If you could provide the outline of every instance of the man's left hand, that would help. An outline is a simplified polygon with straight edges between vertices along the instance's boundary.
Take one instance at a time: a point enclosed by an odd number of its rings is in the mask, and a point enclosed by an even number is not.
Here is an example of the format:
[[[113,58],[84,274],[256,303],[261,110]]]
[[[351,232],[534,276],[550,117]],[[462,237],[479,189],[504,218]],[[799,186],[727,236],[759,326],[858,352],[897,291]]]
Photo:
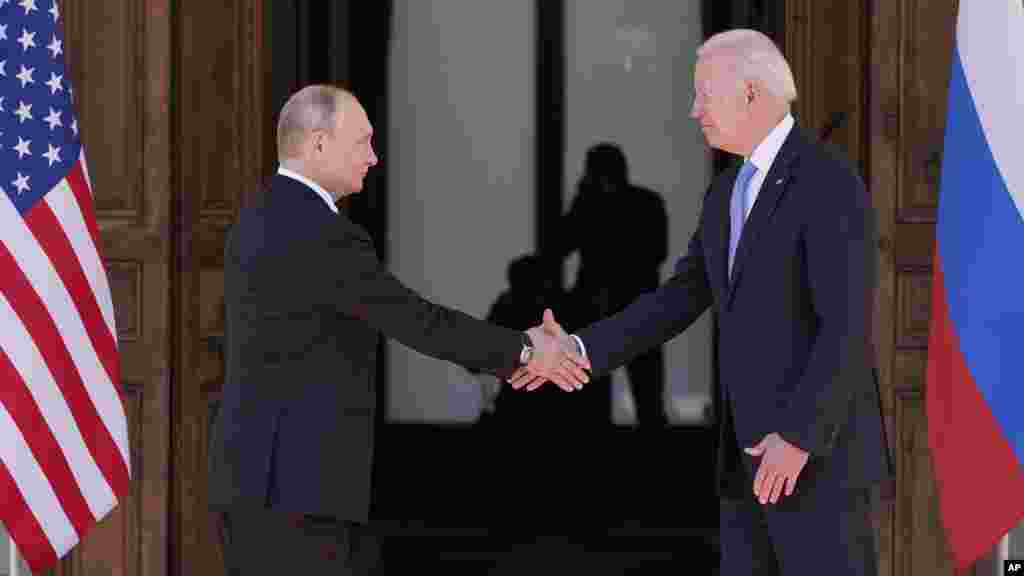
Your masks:
[[[776,504],[784,488],[786,497],[792,494],[797,480],[808,460],[809,454],[805,451],[786,441],[778,433],[769,433],[756,445],[745,449],[746,453],[752,456],[760,456],[761,460],[753,484],[753,492],[762,505],[768,502]]]

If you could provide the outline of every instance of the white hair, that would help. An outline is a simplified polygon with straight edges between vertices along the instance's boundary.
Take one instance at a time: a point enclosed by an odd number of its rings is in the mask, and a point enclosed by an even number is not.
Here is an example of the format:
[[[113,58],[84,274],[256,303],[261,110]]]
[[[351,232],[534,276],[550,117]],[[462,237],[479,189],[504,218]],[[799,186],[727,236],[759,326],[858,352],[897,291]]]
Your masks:
[[[735,29],[716,34],[703,43],[697,50],[698,58],[716,55],[724,55],[734,57],[738,61],[737,70],[741,80],[756,81],[768,91],[790,103],[797,99],[797,91],[794,78],[788,62],[773,41],[767,36],[755,30],[745,29]]]
[[[291,96],[281,110],[277,127],[277,140],[279,159],[298,157],[303,143],[314,130],[333,132],[339,112],[340,104],[347,99],[354,99],[351,93],[342,88],[329,85],[310,85],[300,90]]]

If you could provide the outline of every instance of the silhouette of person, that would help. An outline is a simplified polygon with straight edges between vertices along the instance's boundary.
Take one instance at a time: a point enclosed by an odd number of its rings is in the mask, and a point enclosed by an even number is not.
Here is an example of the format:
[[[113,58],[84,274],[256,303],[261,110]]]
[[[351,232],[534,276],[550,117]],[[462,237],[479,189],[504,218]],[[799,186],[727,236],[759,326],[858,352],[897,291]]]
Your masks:
[[[626,158],[620,147],[614,143],[602,142],[591,147],[586,153],[584,171],[578,185],[578,190],[569,210],[560,223],[555,257],[561,261],[575,250],[579,250],[580,264],[576,282],[569,294],[566,320],[575,330],[622,310],[641,294],[656,289],[660,283],[660,268],[667,256],[667,215],[662,198],[654,191],[630,183]],[[626,365],[630,387],[635,401],[638,424],[643,428],[662,428],[666,422],[663,403],[664,385],[664,360],[662,347],[657,347]],[[590,382],[579,395],[586,397],[586,409],[611,420],[610,376]]]

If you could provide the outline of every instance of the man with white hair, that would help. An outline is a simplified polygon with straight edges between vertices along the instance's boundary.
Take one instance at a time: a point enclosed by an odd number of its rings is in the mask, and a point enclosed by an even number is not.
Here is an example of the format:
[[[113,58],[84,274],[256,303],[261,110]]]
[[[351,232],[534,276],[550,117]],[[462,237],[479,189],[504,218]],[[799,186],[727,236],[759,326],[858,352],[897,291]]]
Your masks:
[[[701,217],[685,256],[676,263],[674,277],[621,312],[568,336],[546,310],[543,325],[565,345],[587,355],[595,379],[684,331],[707,309],[714,306],[718,321],[720,426],[717,475],[720,494],[721,575],[782,574],[787,576],[820,574],[877,575],[874,536],[870,521],[871,487],[893,474],[883,438],[879,393],[872,371],[874,360],[869,338],[877,236],[873,211],[865,187],[849,163],[810,139],[795,123],[790,108],[797,95],[790,67],[771,40],[755,30],[733,30],[712,37],[698,50],[691,117],[698,121],[709,146],[743,157],[741,162],[719,175],[706,192]],[[528,374],[513,376],[513,387],[537,387],[539,379]]]
[[[523,332],[502,328],[427,301],[392,277],[379,263],[370,236],[335,207],[338,198],[361,191],[366,172],[378,162],[372,146],[372,125],[353,94],[335,87],[314,85],[296,92],[283,107],[278,126],[279,170],[259,204],[242,210],[227,239],[225,251],[226,371],[222,405],[211,448],[210,507],[224,514],[225,560],[230,574],[349,574],[354,570],[352,527],[367,520],[370,497],[378,335],[389,336],[426,355],[506,377],[519,367],[571,391],[586,383],[585,362],[538,328]]]

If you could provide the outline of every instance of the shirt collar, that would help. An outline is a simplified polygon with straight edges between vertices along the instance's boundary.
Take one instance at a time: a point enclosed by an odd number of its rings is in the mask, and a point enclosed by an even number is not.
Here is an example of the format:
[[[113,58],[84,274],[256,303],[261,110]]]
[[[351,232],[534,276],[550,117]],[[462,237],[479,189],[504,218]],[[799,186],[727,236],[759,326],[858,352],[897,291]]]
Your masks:
[[[309,187],[321,197],[327,205],[335,214],[339,213],[334,201],[328,192],[321,186],[312,180],[298,173],[281,166],[279,166],[277,173],[283,176],[293,179],[302,183]]]
[[[795,123],[792,115],[789,112],[754,150],[748,160],[756,166],[759,172],[763,173],[767,173],[779,152]]]

